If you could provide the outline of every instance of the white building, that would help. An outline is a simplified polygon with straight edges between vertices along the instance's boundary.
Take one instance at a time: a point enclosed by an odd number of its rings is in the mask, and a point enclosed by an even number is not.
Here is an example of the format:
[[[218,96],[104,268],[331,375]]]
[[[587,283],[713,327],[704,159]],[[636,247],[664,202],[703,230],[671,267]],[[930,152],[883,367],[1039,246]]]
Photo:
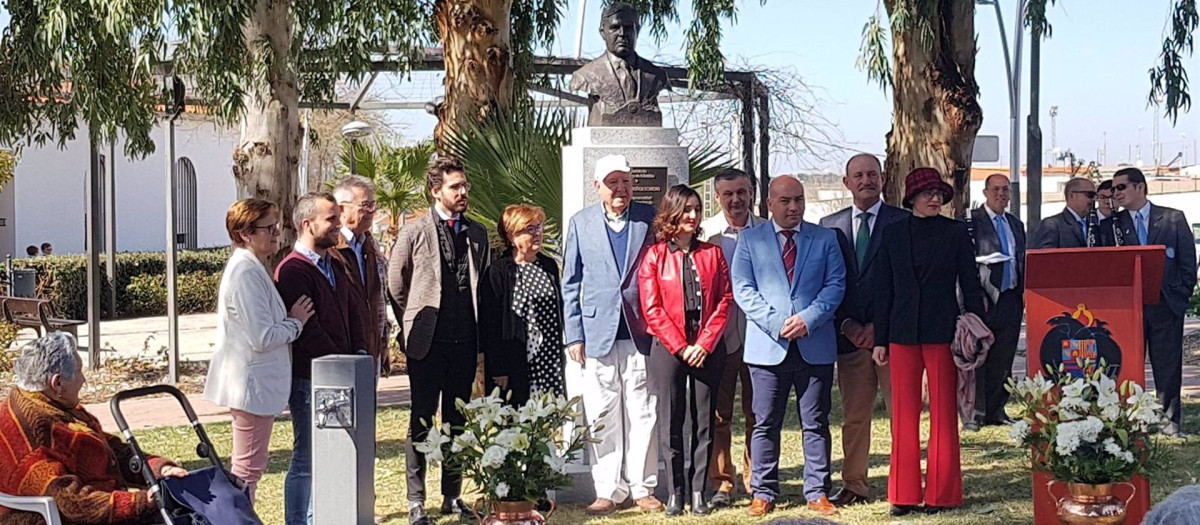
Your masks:
[[[10,254],[15,258],[25,257],[26,246],[53,243],[55,254],[83,253],[86,240],[86,181],[89,167],[87,129],[81,126],[74,139],[60,149],[52,142],[40,147],[27,145],[23,151],[12,181],[0,193],[0,257]],[[176,193],[180,219],[181,246],[210,247],[228,245],[223,221],[229,205],[237,199],[237,187],[232,175],[232,154],[238,138],[237,132],[221,128],[207,120],[185,116],[176,122],[175,137],[178,178],[181,183]],[[116,251],[163,251],[166,247],[166,206],[165,123],[160,123],[152,133],[157,151],[143,159],[131,160],[123,155],[123,142],[118,142],[115,153]],[[101,147],[101,153],[108,156],[108,147]]]

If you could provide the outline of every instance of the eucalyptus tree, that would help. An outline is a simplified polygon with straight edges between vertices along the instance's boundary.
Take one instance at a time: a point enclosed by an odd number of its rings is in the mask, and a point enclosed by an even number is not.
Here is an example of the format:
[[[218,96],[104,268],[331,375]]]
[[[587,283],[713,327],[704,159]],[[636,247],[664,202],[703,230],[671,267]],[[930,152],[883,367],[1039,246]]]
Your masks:
[[[299,122],[299,101],[331,101],[338,81],[361,79],[384,50],[393,68],[404,71],[431,36],[427,2],[423,0],[9,0],[3,3],[11,19],[0,40],[0,142],[56,143],[63,147],[84,124],[90,139],[102,142],[124,137],[126,155],[140,158],[155,150],[151,134],[167,99],[161,88],[164,74],[180,75],[209,114],[224,126],[241,126],[244,131],[233,153],[233,173],[242,194],[276,201],[283,217],[290,217],[295,198],[302,129]],[[285,241],[295,237],[290,221],[285,221]]]
[[[974,140],[982,122],[982,111],[978,102],[979,88],[975,80],[976,34],[974,26],[976,0],[881,0],[887,16],[876,14],[864,26],[861,53],[858,64],[872,79],[893,92],[893,126],[887,137],[886,172],[900,176],[889,177],[885,185],[885,199],[897,203],[903,194],[903,175],[919,165],[938,168],[958,192],[948,212],[956,213],[968,205],[967,184]],[[1186,111],[1191,105],[1183,59],[1192,53],[1194,33],[1198,23],[1196,0],[1175,0],[1169,18],[1169,25],[1158,64],[1150,71],[1151,87],[1150,104],[1163,104],[1167,115],[1174,120],[1180,110]],[[1028,0],[1024,23],[1035,35],[1050,38],[1052,29],[1046,15],[1046,8],[1057,0]]]

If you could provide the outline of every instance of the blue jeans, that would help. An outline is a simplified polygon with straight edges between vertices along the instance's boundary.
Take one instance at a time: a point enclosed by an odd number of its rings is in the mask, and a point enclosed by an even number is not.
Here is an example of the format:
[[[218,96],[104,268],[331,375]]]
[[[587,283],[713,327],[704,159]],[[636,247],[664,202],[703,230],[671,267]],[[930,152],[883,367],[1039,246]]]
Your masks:
[[[312,496],[312,420],[311,401],[312,389],[310,379],[293,378],[288,404],[292,419],[293,439],[293,452],[290,465],[285,480],[285,525],[313,525]]]

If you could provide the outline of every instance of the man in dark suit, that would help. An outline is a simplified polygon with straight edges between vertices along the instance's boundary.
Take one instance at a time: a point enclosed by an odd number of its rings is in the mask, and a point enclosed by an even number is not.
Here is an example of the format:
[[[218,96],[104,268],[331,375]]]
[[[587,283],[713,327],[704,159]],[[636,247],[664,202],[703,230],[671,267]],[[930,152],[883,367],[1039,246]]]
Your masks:
[[[1194,234],[1184,214],[1178,210],[1153,204],[1147,200],[1148,188],[1144,174],[1139,169],[1130,167],[1117,171],[1113,179],[1114,201],[1124,209],[1102,224],[1106,245],[1113,245],[1114,220],[1125,245],[1165,245],[1166,256],[1163,270],[1161,300],[1157,304],[1144,306],[1144,332],[1150,358],[1157,395],[1164,408],[1169,421],[1162,429],[1163,434],[1183,437],[1181,396],[1182,372],[1182,344],[1184,316],[1197,281],[1197,264]]]
[[[477,280],[490,259],[486,227],[465,217],[470,187],[463,164],[456,159],[443,157],[434,161],[426,172],[427,187],[433,198],[433,205],[429,212],[404,227],[399,234],[389,263],[388,284],[395,315],[402,325],[397,342],[407,358],[411,393],[411,415],[406,455],[409,520],[412,525],[429,525],[431,521],[424,508],[426,463],[425,456],[414,447],[426,439],[429,424],[440,409],[442,422],[456,427],[465,423],[464,416],[456,409],[456,399],[469,400],[477,366],[479,346],[476,318]],[[461,499],[461,473],[453,469],[444,469],[441,480],[442,514],[467,519],[472,513]]]
[[[1007,174],[993,174],[985,179],[985,205],[972,211],[974,239],[977,256],[998,253],[1011,257],[1008,261],[988,265],[985,272],[981,272],[981,283],[985,291],[986,313],[983,320],[996,337],[984,363],[976,372],[975,421],[964,422],[964,428],[977,431],[980,425],[996,425],[1012,423],[1004,411],[1009,395],[1005,387],[1010,376],[1019,337],[1024,307],[1023,297],[1025,269],[1026,236],[1023,224],[1018,217],[1006,211],[1012,193]]]
[[[363,315],[356,301],[352,301],[353,287],[340,261],[331,255],[340,235],[340,220],[339,209],[333,196],[327,193],[307,194],[298,200],[293,212],[293,220],[299,236],[293,251],[276,267],[275,278],[280,295],[287,309],[305,295],[312,300],[315,322],[307,322],[298,339],[292,343],[292,383],[288,406],[292,416],[293,442],[292,458],[285,481],[285,520],[287,525],[312,525],[311,470],[312,451],[311,418],[311,363],[315,358],[339,354],[353,354],[366,349],[362,321]]]
[[[844,458],[842,472],[843,487],[829,499],[837,507],[870,501],[870,491],[867,479],[872,417],[877,395],[881,394],[890,412],[890,368],[873,363],[871,352],[874,346],[873,303],[874,291],[870,282],[869,271],[878,251],[884,226],[910,215],[908,211],[884,203],[880,196],[885,177],[879,159],[869,154],[858,154],[848,161],[843,182],[853,195],[853,205],[823,218],[819,224],[836,232],[846,268],[846,294],[836,313],[835,323],[838,333],[837,377],[843,403],[844,421],[842,440]]]
[[[363,323],[368,352],[375,360],[377,371],[384,375],[390,372],[390,357],[388,350],[389,322],[387,318],[385,293],[386,265],[378,244],[371,232],[376,209],[375,184],[365,177],[353,175],[341,179],[334,188],[333,193],[338,202],[342,220],[341,234],[335,255],[340,258],[353,285],[365,317]]]
[[[1089,227],[1087,223],[1088,216],[1096,201],[1097,193],[1093,182],[1085,178],[1073,178],[1064,185],[1065,208],[1063,212],[1048,218],[1042,222],[1035,236],[1032,245],[1033,249],[1058,248],[1071,248],[1088,247]],[[1100,240],[1099,232],[1090,232],[1096,242]],[[1098,228],[1098,224],[1092,226]]]

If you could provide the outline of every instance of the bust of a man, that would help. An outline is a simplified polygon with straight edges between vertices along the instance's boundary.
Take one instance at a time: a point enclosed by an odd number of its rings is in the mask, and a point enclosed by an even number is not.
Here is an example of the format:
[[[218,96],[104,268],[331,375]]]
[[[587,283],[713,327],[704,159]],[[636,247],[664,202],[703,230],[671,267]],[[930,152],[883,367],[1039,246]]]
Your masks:
[[[602,14],[600,31],[606,43],[606,52],[600,57],[584,65],[573,74],[570,86],[571,91],[587,91],[590,102],[587,126],[600,126],[661,127],[663,118],[657,101],[659,92],[670,87],[664,70],[636,54],[635,48],[640,26],[640,16],[631,4],[615,2],[605,7]]]

